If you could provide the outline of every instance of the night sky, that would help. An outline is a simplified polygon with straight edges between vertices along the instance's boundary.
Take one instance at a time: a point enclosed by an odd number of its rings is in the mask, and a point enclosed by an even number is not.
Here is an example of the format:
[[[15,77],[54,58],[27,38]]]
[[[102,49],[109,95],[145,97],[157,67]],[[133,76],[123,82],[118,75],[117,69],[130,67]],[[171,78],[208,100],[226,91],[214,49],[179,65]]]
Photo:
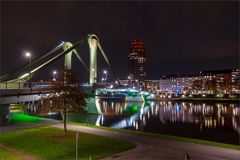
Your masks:
[[[177,73],[192,73],[204,70],[211,70],[237,68],[239,67],[239,2],[174,2],[1,2],[1,75],[15,69],[29,61],[24,57],[24,51],[30,51],[33,55],[33,59],[52,49],[63,41],[69,41],[73,43],[83,38],[89,33],[93,33],[97,35],[114,68],[121,79],[126,79],[128,74],[128,65],[127,56],[129,52],[129,42],[135,39],[140,39],[144,41],[146,50],[148,64],[148,79],[158,79],[161,75]],[[63,66],[63,58],[42,71],[37,78],[48,79],[53,69],[60,70]],[[83,81],[87,80],[88,74],[76,58],[73,61],[73,69],[75,74]],[[78,49],[84,60],[89,64],[89,53],[88,45],[86,44]],[[99,74],[107,67],[99,53]]]

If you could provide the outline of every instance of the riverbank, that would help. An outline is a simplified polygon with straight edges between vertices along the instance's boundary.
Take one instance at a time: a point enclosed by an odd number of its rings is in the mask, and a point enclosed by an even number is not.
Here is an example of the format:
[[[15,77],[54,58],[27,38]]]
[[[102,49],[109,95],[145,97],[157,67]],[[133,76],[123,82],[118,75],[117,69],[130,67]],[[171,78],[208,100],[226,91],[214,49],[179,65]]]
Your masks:
[[[238,159],[240,152],[240,147],[238,146],[218,143],[187,138],[142,132],[126,130],[124,129],[115,129],[106,127],[92,126],[77,123],[69,122],[67,126],[69,132],[71,133],[67,140],[62,140],[63,129],[63,124],[55,120],[51,124],[49,119],[49,123],[50,127],[41,127],[37,126],[34,128],[26,129],[22,128],[17,131],[12,131],[4,133],[6,136],[0,140],[0,144],[3,145],[2,140],[4,140],[4,145],[15,148],[26,153],[36,156],[37,158],[44,159],[66,159],[65,156],[74,155],[75,136],[75,132],[81,132],[79,135],[79,145],[81,145],[79,155],[84,156],[84,159],[89,159],[90,154],[92,159],[98,159],[108,155],[101,156],[104,151],[102,150],[107,150],[109,157],[103,158],[107,160],[110,159],[145,159],[184,159],[187,153],[192,159],[214,159],[218,160],[229,159]],[[115,141],[116,139],[123,140],[131,145],[125,152],[121,152],[118,148],[126,147],[125,143],[119,146]],[[86,138],[89,136],[82,136],[82,134],[87,134],[91,136],[99,136],[108,139],[90,138]],[[99,157],[92,156],[92,153],[100,155]],[[119,152],[113,152],[109,153],[112,149]],[[134,149],[132,149],[134,144],[138,146]],[[60,155],[56,157],[51,156],[54,154],[54,155]],[[112,148],[112,143],[116,146]],[[56,133],[55,127],[58,128]],[[23,133],[28,131],[28,134]],[[109,147],[105,147],[106,144]]]
[[[101,129],[109,131],[123,133],[132,134],[149,137],[155,138],[159,138],[161,139],[177,141],[188,142],[195,144],[202,144],[206,145],[219,147],[232,149],[239,150],[240,150],[240,146],[238,145],[229,144],[225,143],[216,142],[203,140],[190,138],[184,137],[175,136],[163,134],[155,133],[146,132],[140,131],[136,131],[124,129],[120,129],[107,127],[101,126],[96,126],[87,124],[72,122],[66,122],[69,124],[81,126],[93,128]]]
[[[185,137],[176,136],[158,133],[154,133],[139,131],[130,130],[126,129],[120,129],[108,127],[100,126],[93,125],[85,123],[73,122],[68,121],[67,123],[79,126],[85,126],[87,127],[101,129],[114,132],[124,133],[133,134],[150,137],[158,138],[162,139],[178,141],[189,142],[196,144],[203,144],[211,146],[215,146],[225,148],[240,150],[240,146],[238,145],[229,144],[225,143],[210,141],[197,139]],[[27,115],[22,113],[18,113],[11,116],[11,121],[15,123],[15,125],[13,125],[12,129],[17,130],[26,128],[30,128],[35,126],[42,127],[40,126],[52,125],[61,123],[63,125],[61,120],[56,120]],[[3,126],[0,132],[0,133],[5,130]]]
[[[199,101],[204,102],[202,101],[211,102],[219,102],[234,103],[240,103],[240,99],[238,98],[209,98],[205,97],[199,98],[186,97],[183,97],[179,98],[150,98],[146,100],[149,101],[179,101],[183,102],[192,101]]]
[[[68,123],[68,128],[72,130],[104,136],[126,140],[130,142],[133,142],[137,144],[137,148],[118,154],[105,158],[106,160],[111,159],[121,160],[122,159],[162,159],[183,159],[187,155],[189,158],[194,159],[217,160],[222,160],[227,159],[238,160],[240,155],[240,151],[239,150],[223,148],[199,144],[195,144],[187,142],[168,140],[158,138],[126,133],[116,132],[95,128],[85,127],[86,126],[69,125]],[[58,124],[59,125],[53,125],[53,127],[62,128],[62,125]]]

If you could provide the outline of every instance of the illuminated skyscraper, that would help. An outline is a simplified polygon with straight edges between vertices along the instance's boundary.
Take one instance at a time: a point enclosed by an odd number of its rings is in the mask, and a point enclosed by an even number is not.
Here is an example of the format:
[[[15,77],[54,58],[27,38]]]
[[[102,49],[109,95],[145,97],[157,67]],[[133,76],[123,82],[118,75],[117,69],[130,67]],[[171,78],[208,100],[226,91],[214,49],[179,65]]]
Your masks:
[[[135,40],[130,43],[130,52],[128,56],[129,72],[129,74],[131,78],[134,82],[137,82],[139,88],[145,88],[146,84],[146,79],[147,75],[146,70],[146,57],[144,45],[144,42],[140,40]]]

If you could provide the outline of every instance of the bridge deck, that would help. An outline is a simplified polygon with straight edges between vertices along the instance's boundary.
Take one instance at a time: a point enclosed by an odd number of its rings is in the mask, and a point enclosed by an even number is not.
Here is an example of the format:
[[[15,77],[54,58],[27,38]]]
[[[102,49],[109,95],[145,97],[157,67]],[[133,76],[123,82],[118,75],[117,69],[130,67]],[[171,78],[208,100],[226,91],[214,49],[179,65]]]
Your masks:
[[[29,88],[24,88],[22,89],[0,89],[0,97],[16,96],[25,95],[40,94],[46,93],[50,93],[50,92],[49,88],[31,88],[33,89]]]

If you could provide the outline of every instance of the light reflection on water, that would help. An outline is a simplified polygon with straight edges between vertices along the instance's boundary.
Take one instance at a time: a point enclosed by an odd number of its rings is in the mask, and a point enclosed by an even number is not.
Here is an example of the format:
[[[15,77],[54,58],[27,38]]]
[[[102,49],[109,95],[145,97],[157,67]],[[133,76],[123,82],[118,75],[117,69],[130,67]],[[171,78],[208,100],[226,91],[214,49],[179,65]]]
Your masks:
[[[71,115],[69,119],[71,121],[75,121],[94,124],[94,125],[107,126],[114,128],[120,128],[167,134],[201,139],[234,144],[239,144],[240,126],[240,108],[238,104],[220,103],[210,103],[176,102],[169,101],[167,102],[147,102],[143,103],[139,102],[129,102],[107,101],[100,100],[99,105],[102,111],[103,115],[98,116],[96,115],[90,115],[76,119],[77,116]]]

